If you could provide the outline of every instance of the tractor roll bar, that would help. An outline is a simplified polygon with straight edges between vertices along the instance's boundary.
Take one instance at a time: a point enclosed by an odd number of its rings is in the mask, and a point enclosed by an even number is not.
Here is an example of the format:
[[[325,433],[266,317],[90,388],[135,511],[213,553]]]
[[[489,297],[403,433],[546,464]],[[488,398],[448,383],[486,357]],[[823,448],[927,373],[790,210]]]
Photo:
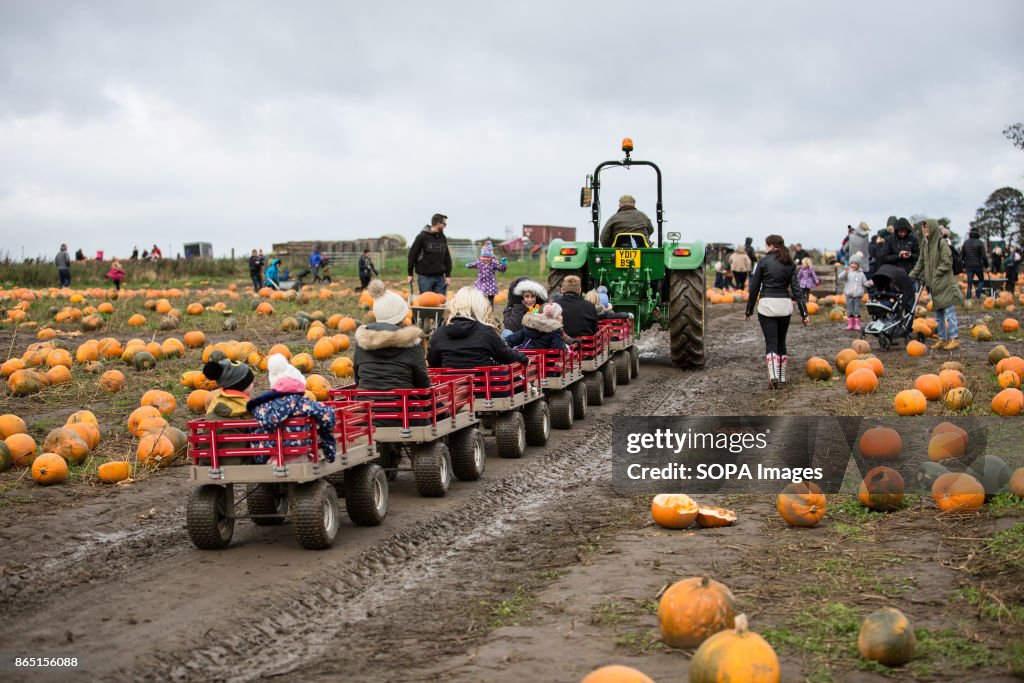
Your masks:
[[[656,211],[657,233],[657,247],[662,245],[663,214],[662,175],[659,167],[653,162],[637,160],[632,160],[627,150],[625,158],[621,161],[606,161],[599,164],[596,168],[592,177],[593,198],[592,207],[592,220],[594,231],[594,244],[600,246],[599,240],[600,224],[600,172],[606,168],[616,166],[628,168],[635,165],[649,166],[654,169],[657,175],[657,198]]]

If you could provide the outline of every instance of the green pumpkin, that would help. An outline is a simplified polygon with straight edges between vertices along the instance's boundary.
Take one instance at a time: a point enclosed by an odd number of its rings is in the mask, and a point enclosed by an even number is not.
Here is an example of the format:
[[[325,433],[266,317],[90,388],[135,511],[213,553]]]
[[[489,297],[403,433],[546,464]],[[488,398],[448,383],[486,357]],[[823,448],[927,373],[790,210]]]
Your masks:
[[[219,349],[213,349],[208,358],[208,362],[217,362],[221,360],[227,360],[228,358],[226,353]]]
[[[917,474],[917,482],[920,490],[925,492],[930,493],[933,484],[939,477],[950,472],[950,470],[938,463],[927,461],[920,464]]]
[[[973,476],[981,483],[984,488],[987,499],[1005,489],[1009,482],[1012,475],[1011,469],[1002,459],[993,455],[985,455],[974,460],[965,471]]]
[[[0,473],[5,472],[10,469],[12,465],[12,461],[9,448],[1,439],[0,441]]]
[[[133,363],[136,371],[143,371],[150,370],[156,367],[157,362],[155,357],[150,353],[146,351],[141,351],[134,354]]]
[[[906,616],[894,608],[885,608],[867,616],[862,624],[858,640],[858,649],[864,658],[891,667],[902,666],[913,659],[916,646],[916,637],[912,626]]]
[[[232,317],[227,317],[222,323],[223,329],[226,331],[232,331],[237,330],[238,322],[236,318]]]
[[[296,318],[292,316],[288,316],[283,319],[281,323],[280,330],[286,332],[294,331],[298,329],[299,324]]]

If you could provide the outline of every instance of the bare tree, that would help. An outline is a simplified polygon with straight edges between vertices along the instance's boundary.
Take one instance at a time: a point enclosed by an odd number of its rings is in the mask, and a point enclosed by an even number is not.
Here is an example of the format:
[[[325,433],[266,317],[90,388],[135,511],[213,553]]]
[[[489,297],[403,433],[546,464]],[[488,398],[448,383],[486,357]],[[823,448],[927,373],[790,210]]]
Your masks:
[[[971,228],[976,228],[980,231],[983,238],[988,242],[996,236],[1008,243],[1014,239],[1020,240],[1022,229],[1024,225],[1024,195],[1019,190],[1009,187],[1004,187],[993,192],[986,201],[984,205],[977,210],[975,218],[971,223]]]

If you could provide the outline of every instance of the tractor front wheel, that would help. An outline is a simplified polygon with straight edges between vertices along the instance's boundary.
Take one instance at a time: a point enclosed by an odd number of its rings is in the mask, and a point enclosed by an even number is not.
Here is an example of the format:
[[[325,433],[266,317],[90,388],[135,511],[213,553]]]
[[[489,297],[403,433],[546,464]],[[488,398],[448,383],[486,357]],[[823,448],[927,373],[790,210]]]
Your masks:
[[[705,361],[704,326],[704,310],[706,295],[706,283],[703,265],[693,270],[669,270],[669,298],[671,359],[676,367],[698,369],[704,367]]]

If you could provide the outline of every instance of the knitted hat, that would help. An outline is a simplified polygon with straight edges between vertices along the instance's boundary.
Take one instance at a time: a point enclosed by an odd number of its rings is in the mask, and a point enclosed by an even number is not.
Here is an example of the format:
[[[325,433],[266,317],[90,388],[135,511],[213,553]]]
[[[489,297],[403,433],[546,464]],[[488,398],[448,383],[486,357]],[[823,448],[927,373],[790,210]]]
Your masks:
[[[620,205],[631,204],[635,205],[636,201],[634,197],[628,194],[625,194],[620,197],[619,202]]]
[[[252,384],[254,377],[252,370],[246,364],[226,359],[211,361],[205,364],[202,371],[207,378],[216,381],[221,388],[232,390],[243,391]]]
[[[900,217],[897,221],[895,225],[895,231],[905,231],[909,232],[912,228],[909,220],[904,217]]]
[[[979,238],[980,236],[980,230],[977,228],[971,228],[969,232],[969,237],[974,238]]]
[[[493,247],[491,241],[487,241],[483,246],[480,253],[480,257],[488,257],[493,258]]]
[[[606,307],[609,306],[609,299],[607,287],[602,285],[596,289],[601,305]]]
[[[851,265],[855,264],[860,266],[863,260],[863,258],[860,252],[859,252],[851,257],[849,262]]]
[[[289,363],[282,354],[274,353],[268,359],[268,377],[272,390],[287,393],[297,393],[304,392],[306,387],[305,379],[300,371]]]
[[[372,310],[377,322],[397,325],[405,319],[409,311],[407,303],[397,294],[387,290],[383,282],[379,280],[373,280],[366,289],[374,299]]]
[[[560,305],[556,303],[549,303],[544,305],[541,311],[541,315],[548,318],[561,320],[562,316],[562,309]]]

